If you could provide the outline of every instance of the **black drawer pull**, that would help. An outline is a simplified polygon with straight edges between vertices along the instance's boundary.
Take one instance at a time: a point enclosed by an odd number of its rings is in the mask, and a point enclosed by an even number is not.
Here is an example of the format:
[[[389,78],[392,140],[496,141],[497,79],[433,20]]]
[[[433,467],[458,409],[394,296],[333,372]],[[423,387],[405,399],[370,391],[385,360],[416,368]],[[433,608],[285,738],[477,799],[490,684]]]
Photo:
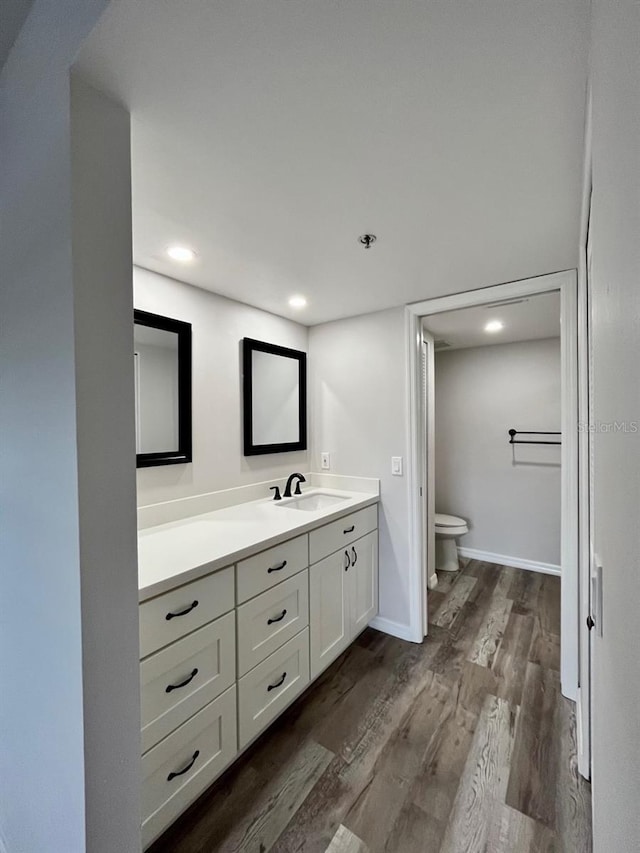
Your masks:
[[[174,618],[186,615],[194,609],[199,605],[199,600],[194,600],[187,608],[179,612],[175,613],[171,612],[166,615],[166,620],[168,621]]]
[[[355,530],[355,525],[352,525],[351,527],[344,530],[343,532],[345,535],[351,533]]]
[[[196,750],[193,755],[191,760],[185,768],[180,771],[176,772],[170,772],[167,778],[167,781],[170,781],[175,778],[185,774],[192,768],[200,753],[199,750]]]
[[[287,609],[283,609],[282,613],[277,617],[268,619],[268,625],[282,621],[287,613]]]
[[[347,560],[345,567],[345,571],[348,571],[351,565],[351,560],[348,551],[345,551],[345,556]]]
[[[174,685],[168,685],[166,688],[166,693],[170,693],[174,690],[179,689],[189,684],[198,673],[198,668],[194,668],[189,676],[182,682],[178,684]]]
[[[269,685],[267,689],[270,691],[279,687],[283,684],[286,678],[287,674],[288,673],[284,672],[280,680],[274,684]]]
[[[355,566],[357,562],[358,556],[356,551],[354,547],[352,547],[353,558],[352,559],[352,565]]]
[[[268,569],[268,573],[272,573],[273,572],[282,570],[287,564],[287,560],[284,560],[281,564],[277,566],[271,567]]]

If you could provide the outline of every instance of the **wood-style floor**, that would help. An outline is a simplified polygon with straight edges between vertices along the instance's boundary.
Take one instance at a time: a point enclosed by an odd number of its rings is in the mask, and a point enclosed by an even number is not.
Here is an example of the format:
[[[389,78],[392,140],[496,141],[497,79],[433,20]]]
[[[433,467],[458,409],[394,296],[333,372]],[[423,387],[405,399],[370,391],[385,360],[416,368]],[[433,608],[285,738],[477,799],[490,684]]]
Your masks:
[[[153,853],[267,853],[382,853],[587,853],[591,850],[590,789],[577,772],[574,706],[559,693],[560,584],[557,578],[470,560],[459,574],[441,574],[438,589],[430,592],[431,634],[421,647],[368,629],[262,737],[152,848]]]

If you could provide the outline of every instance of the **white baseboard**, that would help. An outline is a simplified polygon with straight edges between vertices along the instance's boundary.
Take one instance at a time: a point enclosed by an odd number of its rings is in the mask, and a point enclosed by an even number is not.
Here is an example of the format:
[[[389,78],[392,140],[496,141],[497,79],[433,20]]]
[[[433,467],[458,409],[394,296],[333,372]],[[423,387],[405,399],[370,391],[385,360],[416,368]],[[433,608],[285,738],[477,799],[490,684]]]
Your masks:
[[[370,624],[370,627],[395,637],[412,642],[421,643],[423,638],[416,638],[413,633],[410,626],[388,619],[384,617],[376,616]]]
[[[492,563],[551,575],[561,576],[561,568],[559,565],[543,563],[530,560],[507,556],[465,547],[458,547],[458,554],[462,557],[479,560]]]

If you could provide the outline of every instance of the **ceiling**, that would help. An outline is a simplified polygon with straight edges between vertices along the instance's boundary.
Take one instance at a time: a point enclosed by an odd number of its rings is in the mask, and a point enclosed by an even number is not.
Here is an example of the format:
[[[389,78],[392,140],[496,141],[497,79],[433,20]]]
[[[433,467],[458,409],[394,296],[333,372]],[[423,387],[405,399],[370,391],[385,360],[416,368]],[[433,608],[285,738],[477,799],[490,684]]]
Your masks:
[[[511,301],[478,306],[431,315],[423,321],[424,328],[434,336],[437,351],[483,346],[556,337],[560,337],[560,291],[554,291]],[[491,321],[499,321],[504,325],[500,331],[489,333],[485,331],[485,325]],[[444,341],[450,346],[443,346]]]
[[[482,0],[219,0],[113,0],[79,57],[78,70],[89,82],[126,104],[132,112],[134,257],[137,264],[310,325],[440,295],[538,275],[577,266],[586,74],[588,0]],[[181,266],[166,257],[166,246],[185,243],[199,252],[195,262]],[[287,305],[293,293],[306,295],[309,306],[297,311]],[[378,235],[376,245],[365,250],[357,240],[365,231]]]

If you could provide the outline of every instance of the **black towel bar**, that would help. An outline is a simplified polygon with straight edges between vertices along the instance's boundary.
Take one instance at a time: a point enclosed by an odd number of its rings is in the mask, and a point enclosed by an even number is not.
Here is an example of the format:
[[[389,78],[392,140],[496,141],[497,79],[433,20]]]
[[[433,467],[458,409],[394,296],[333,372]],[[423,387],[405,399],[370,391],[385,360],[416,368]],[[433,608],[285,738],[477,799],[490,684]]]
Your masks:
[[[519,444],[532,444],[555,445],[561,445],[561,441],[543,440],[514,440],[516,435],[561,435],[561,432],[535,431],[518,431],[510,428],[508,432],[510,437],[509,442],[510,445]]]

